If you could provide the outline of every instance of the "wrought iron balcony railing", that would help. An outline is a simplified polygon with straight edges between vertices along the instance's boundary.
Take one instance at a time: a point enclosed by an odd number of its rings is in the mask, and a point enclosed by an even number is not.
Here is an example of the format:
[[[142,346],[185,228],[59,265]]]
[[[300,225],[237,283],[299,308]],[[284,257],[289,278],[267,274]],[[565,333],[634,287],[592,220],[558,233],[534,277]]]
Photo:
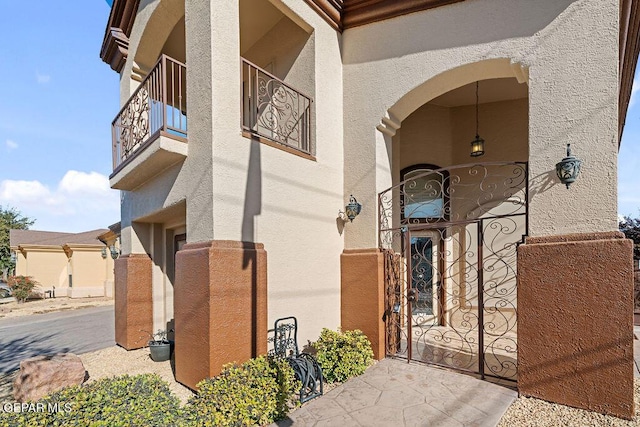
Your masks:
[[[114,170],[134,156],[154,140],[162,133],[173,138],[186,141],[187,135],[186,90],[186,66],[179,62],[163,54],[155,65],[118,114],[112,123],[113,165]]]
[[[242,122],[243,130],[251,134],[269,139],[285,146],[293,148],[307,154],[313,155],[311,142],[310,117],[311,98],[303,94],[271,74],[243,58],[242,65],[243,92],[242,97]]]

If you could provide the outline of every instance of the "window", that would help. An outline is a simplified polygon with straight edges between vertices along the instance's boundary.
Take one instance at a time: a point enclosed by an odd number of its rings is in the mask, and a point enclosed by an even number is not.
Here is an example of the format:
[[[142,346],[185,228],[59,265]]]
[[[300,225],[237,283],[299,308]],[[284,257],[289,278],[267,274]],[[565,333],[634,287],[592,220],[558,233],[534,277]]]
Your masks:
[[[406,168],[401,171],[401,218],[404,223],[437,222],[447,220],[449,212],[448,193],[448,173],[445,171],[440,171],[438,166],[425,164],[421,164]]]

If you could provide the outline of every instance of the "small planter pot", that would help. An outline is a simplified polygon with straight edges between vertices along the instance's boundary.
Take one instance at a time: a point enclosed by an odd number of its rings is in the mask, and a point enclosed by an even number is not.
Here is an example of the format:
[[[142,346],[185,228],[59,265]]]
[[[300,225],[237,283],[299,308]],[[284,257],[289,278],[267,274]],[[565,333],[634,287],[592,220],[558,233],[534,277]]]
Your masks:
[[[160,362],[169,360],[171,356],[171,343],[167,341],[149,341],[149,345],[150,353],[152,360],[156,362]]]

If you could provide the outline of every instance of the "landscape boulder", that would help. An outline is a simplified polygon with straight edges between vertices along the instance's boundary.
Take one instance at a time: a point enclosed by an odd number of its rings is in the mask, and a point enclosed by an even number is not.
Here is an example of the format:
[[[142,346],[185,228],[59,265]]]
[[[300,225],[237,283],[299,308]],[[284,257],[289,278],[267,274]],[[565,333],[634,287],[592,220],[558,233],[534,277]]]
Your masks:
[[[84,383],[86,372],[83,363],[79,357],[70,353],[59,353],[61,354],[37,356],[23,360],[20,364],[20,369],[13,385],[13,389],[14,399],[19,402],[35,401],[51,393],[68,386],[78,385]]]

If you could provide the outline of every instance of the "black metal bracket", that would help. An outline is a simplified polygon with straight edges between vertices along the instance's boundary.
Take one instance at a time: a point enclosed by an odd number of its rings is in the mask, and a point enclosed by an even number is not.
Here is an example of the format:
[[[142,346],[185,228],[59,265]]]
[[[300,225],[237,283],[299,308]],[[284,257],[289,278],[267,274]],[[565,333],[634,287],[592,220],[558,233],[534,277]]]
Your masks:
[[[293,370],[297,379],[301,382],[301,388],[299,392],[300,402],[303,403],[323,394],[323,377],[321,368],[316,359],[311,354],[305,353],[300,353],[297,344],[297,319],[294,317],[279,318],[274,322],[273,337],[268,340],[273,343],[273,349],[269,351],[272,356],[284,359],[286,359]]]

